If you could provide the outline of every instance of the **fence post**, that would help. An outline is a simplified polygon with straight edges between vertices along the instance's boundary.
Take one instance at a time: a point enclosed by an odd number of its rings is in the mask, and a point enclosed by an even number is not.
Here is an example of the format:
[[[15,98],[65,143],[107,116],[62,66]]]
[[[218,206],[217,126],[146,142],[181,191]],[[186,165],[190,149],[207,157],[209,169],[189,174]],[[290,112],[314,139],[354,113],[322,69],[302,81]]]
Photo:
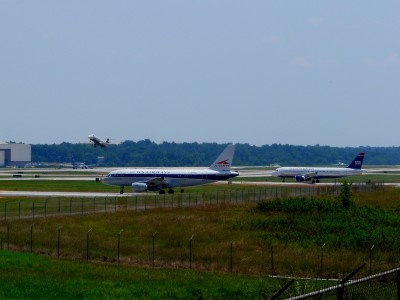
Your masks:
[[[87,258],[86,256],[88,262],[89,258],[89,237],[92,230],[92,229],[91,227],[87,233]]]
[[[62,226],[60,226],[58,227],[57,242],[57,256],[59,259],[60,253],[60,234]]]
[[[11,226],[10,222],[7,222],[7,250],[9,250],[10,242],[10,226]]]
[[[32,254],[33,250],[33,228],[34,224],[31,224],[30,231],[30,251]]]
[[[118,234],[118,243],[117,258],[117,263],[119,266],[120,262],[120,241],[121,235],[123,231],[124,230],[120,230]]]
[[[400,299],[400,271],[399,269],[396,273],[397,289],[397,299]]]
[[[372,246],[369,250],[369,262],[370,268],[369,273],[371,277],[372,274],[372,251],[374,247],[374,245],[372,245]]]
[[[270,300],[274,300],[279,298],[279,297],[294,281],[294,279],[291,279],[290,281],[286,283],[284,287],[282,288],[270,298]]]
[[[349,280],[365,266],[365,263],[362,264],[354,270],[348,275],[343,279],[341,280],[340,285],[340,286],[337,291],[338,293],[338,300],[343,300],[344,298],[344,293],[345,283]]]
[[[230,245],[230,271],[232,274],[233,270],[233,243],[231,240]]]
[[[157,231],[155,231],[152,236],[152,262],[154,268],[155,265],[155,236],[157,235]]]
[[[321,254],[320,269],[320,279],[323,279],[323,248],[325,247],[326,243],[324,243],[321,247]]]
[[[192,235],[189,241],[190,241],[190,246],[189,244],[190,248],[189,260],[190,262],[190,269],[192,269],[192,241],[194,237],[194,235]]]
[[[274,263],[274,252],[273,245],[271,245],[271,268],[272,276],[276,275],[275,274]]]

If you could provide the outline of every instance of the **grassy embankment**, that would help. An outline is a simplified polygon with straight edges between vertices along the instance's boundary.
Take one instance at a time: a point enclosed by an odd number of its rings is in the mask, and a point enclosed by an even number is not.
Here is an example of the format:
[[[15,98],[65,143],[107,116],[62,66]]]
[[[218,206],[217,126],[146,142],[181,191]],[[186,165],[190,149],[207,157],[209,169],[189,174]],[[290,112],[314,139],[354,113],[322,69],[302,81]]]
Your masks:
[[[243,203],[239,205],[206,205],[201,207],[160,209],[145,211],[125,211],[105,214],[65,216],[42,218],[13,219],[9,230],[6,223],[3,219],[0,229],[3,242],[10,236],[10,243],[16,250],[29,251],[30,233],[32,228],[34,237],[33,250],[55,256],[56,250],[56,230],[62,225],[62,256],[80,259],[85,258],[87,230],[93,229],[90,237],[91,259],[116,263],[116,241],[118,233],[122,230],[121,264],[152,264],[152,236],[156,231],[156,264],[172,267],[189,267],[189,239],[193,235],[193,267],[198,269],[230,271],[230,244],[234,249],[233,265],[234,272],[250,274],[293,274],[313,277],[318,273],[319,265],[320,247],[326,243],[324,268],[326,276],[335,277],[350,271],[355,262],[355,256],[360,262],[366,260],[371,246],[375,244],[374,255],[375,261],[388,267],[397,262],[397,252],[393,250],[398,246],[397,228],[400,224],[398,214],[400,210],[399,189],[388,188],[384,191],[357,194],[354,207],[343,209],[333,197],[325,197],[307,201],[302,198],[286,200],[294,205],[287,211],[281,203],[274,201],[260,202],[273,204],[272,208],[265,209],[254,203]],[[271,245],[274,249],[274,267],[271,260]]]
[[[360,263],[368,261],[370,254],[369,249],[374,245],[372,256],[372,270],[377,271],[399,264],[398,248],[400,243],[398,235],[400,204],[400,189],[387,188],[383,191],[355,194],[354,206],[344,210],[334,197],[310,200],[300,198],[283,201],[241,204],[236,206],[217,205],[186,209],[173,209],[79,216],[17,220],[11,221],[9,246],[12,250],[29,252],[31,240],[35,253],[57,256],[57,229],[61,227],[61,257],[84,261],[87,254],[87,233],[90,228],[90,261],[105,262],[100,266],[82,263],[63,261],[63,266],[54,268],[65,269],[65,285],[60,286],[60,290],[87,296],[109,295],[99,287],[89,290],[76,287],[73,273],[83,274],[76,281],[84,281],[94,277],[94,282],[88,282],[88,286],[97,286],[104,281],[103,273],[111,272],[106,283],[113,290],[124,290],[122,280],[130,281],[129,276],[120,279],[114,272],[117,261],[116,254],[117,235],[121,233],[120,264],[126,266],[140,266],[153,267],[152,236],[156,231],[154,266],[168,269],[157,274],[162,277],[179,271],[168,271],[177,268],[186,269],[190,268],[189,241],[193,235],[192,261],[191,265],[193,269],[240,274],[250,274],[250,276],[232,276],[232,284],[218,284],[212,288],[200,283],[204,277],[206,282],[217,280],[214,276],[226,276],[205,272],[191,282],[186,277],[187,285],[180,283],[178,275],[170,276],[176,278],[168,290],[165,284],[163,295],[185,298],[195,293],[216,295],[221,292],[231,296],[242,291],[260,291],[260,276],[273,274],[318,277],[321,265],[321,246],[324,245],[323,277],[342,277]],[[41,264],[27,263],[18,275],[5,275],[4,282],[16,280],[13,284],[25,282],[21,289],[40,293],[36,287],[36,277],[44,277],[44,285],[54,286],[56,276],[41,268]],[[137,290],[128,289],[128,293],[157,298],[146,279],[136,285]],[[7,223],[2,221],[0,231],[3,246],[7,246]],[[141,272],[136,269],[123,267],[123,274]],[[6,256],[2,266],[13,260]],[[75,271],[76,265],[84,264],[80,271]],[[141,275],[151,282],[158,279]],[[101,269],[94,270],[95,276],[89,271],[92,267]],[[146,274],[154,272],[144,268]],[[33,232],[33,241],[29,238]],[[27,273],[34,275],[26,277]]]

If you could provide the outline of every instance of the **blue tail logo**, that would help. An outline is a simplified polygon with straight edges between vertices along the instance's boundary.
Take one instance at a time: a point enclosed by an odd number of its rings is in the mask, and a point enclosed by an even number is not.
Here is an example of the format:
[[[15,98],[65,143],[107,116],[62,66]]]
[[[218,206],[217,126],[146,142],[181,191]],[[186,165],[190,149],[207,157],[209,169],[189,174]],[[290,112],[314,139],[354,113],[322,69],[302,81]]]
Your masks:
[[[361,169],[363,161],[365,154],[364,152],[360,152],[355,159],[351,162],[347,168],[356,169]]]

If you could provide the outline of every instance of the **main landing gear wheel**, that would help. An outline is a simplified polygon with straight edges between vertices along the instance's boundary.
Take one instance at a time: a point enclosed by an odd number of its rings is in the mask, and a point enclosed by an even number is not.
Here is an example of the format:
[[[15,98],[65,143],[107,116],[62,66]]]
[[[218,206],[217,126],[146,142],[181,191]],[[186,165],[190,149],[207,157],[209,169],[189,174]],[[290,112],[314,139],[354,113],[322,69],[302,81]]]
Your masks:
[[[174,190],[170,189],[168,190],[168,194],[174,194]]]
[[[165,194],[165,190],[159,190],[159,193],[160,195]]]
[[[124,194],[124,187],[122,186],[120,190],[120,193],[121,195]]]

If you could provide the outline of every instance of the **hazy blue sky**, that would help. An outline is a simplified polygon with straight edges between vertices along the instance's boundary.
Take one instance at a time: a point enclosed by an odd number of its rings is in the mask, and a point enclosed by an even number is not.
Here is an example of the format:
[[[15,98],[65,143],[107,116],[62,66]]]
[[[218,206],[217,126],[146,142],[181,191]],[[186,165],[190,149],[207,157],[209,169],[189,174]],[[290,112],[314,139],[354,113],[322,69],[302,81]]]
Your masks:
[[[92,133],[120,141],[149,139],[156,142],[235,142],[255,145],[274,144],[349,146],[399,146],[400,82],[400,1],[265,1],[106,1],[94,0],[36,1],[0,0],[0,115],[1,121],[0,140],[40,144],[87,142],[87,136]]]

